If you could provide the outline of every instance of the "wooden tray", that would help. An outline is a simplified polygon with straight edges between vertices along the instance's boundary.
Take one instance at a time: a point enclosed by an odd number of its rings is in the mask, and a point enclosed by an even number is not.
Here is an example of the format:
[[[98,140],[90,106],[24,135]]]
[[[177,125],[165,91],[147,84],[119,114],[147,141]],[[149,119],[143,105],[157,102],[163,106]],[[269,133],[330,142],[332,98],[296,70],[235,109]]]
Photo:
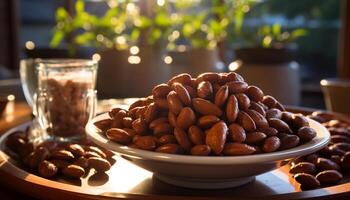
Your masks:
[[[9,133],[15,130],[23,130],[30,124],[29,122],[14,128],[2,136],[0,140],[0,182],[17,190],[37,198],[44,199],[103,199],[190,199],[267,199],[271,200],[300,199],[350,199],[350,176],[348,175],[344,178],[343,183],[337,186],[329,187],[301,192],[299,186],[288,173],[289,167],[285,166],[276,170],[257,176],[255,181],[246,185],[236,188],[220,190],[199,190],[183,188],[174,186],[164,183],[153,177],[151,172],[147,171],[132,164],[117,155],[114,157],[117,161],[109,172],[101,174],[94,174],[92,169],[89,175],[79,180],[60,179],[54,180],[48,180],[27,172],[18,167],[17,163],[6,154],[4,148],[4,142]],[[299,109],[293,111],[300,111]]]

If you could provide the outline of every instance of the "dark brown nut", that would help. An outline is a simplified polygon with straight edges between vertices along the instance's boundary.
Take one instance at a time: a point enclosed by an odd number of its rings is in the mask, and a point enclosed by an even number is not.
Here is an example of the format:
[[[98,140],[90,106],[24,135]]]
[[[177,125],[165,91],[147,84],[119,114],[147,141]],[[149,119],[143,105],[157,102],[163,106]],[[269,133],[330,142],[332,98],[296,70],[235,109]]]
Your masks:
[[[146,133],[148,128],[147,129],[147,124],[145,120],[141,118],[137,118],[139,119],[134,120],[132,124],[132,128],[136,131],[136,133],[141,135]]]
[[[331,142],[336,143],[342,143],[342,142],[346,143],[350,143],[350,137],[349,137],[342,135],[332,135],[331,138]]]
[[[50,157],[50,153],[48,149],[44,147],[38,147],[40,148],[36,148],[34,152],[34,157],[37,163],[38,164],[43,161],[49,158]]]
[[[94,168],[97,172],[103,172],[107,171],[111,168],[111,164],[105,159],[101,158],[93,157],[88,159],[88,164],[90,168]]]
[[[132,136],[126,131],[122,129],[118,128],[110,128],[112,129],[108,129],[106,133],[106,137],[110,140],[121,144],[129,144],[131,142],[132,138]]]
[[[246,82],[242,81],[232,81],[225,84],[227,85],[229,89],[229,93],[232,94],[243,93],[247,90],[248,86],[248,84]]]
[[[193,98],[192,101],[193,106],[195,110],[196,111],[201,114],[204,115],[210,115],[221,116],[223,113],[219,107],[207,100],[199,98]]]
[[[246,93],[251,100],[257,102],[262,101],[262,100],[264,96],[264,95],[263,91],[259,88],[255,86],[249,86],[247,89]]]
[[[237,100],[236,96],[232,95],[230,96],[229,96],[226,107],[226,114],[227,120],[231,123],[235,122],[238,116],[239,110],[238,100]]]
[[[341,156],[337,155],[332,155],[330,158],[332,161],[336,163],[340,166],[341,166]]]
[[[300,141],[299,137],[295,135],[285,135],[284,137],[280,138],[281,142],[280,150],[283,150],[292,148],[298,145]]]
[[[206,115],[201,117],[198,120],[197,125],[202,128],[206,129],[209,128],[221,120],[218,117],[214,115]]]
[[[318,155],[314,153],[315,154],[312,154],[305,156],[305,161],[310,162],[316,165],[317,163],[317,161],[319,157]]]
[[[135,136],[137,134],[136,131],[130,128],[123,128],[123,130],[127,132],[131,137]]]
[[[273,118],[280,119],[282,118],[282,112],[279,110],[275,108],[272,108],[266,111],[266,118],[269,119]]]
[[[337,171],[335,170],[326,170],[321,172],[316,175],[317,180],[322,184],[335,184],[339,182],[343,177],[343,175]]]
[[[301,128],[302,127],[309,127],[309,123],[306,117],[301,114],[295,114],[293,120],[293,122],[292,123],[294,128],[297,129]]]
[[[189,107],[184,107],[181,111],[177,118],[176,123],[177,127],[179,127],[185,130],[186,130],[192,125],[196,122],[196,116],[193,110]]]
[[[223,85],[225,86],[221,86],[219,90],[216,92],[215,99],[215,105],[219,106],[217,107],[222,107],[225,103],[228,97],[229,92],[228,87],[227,85]]]
[[[191,126],[190,128],[189,126],[188,133],[188,137],[191,142],[196,145],[205,144],[205,135],[201,129],[199,127],[195,126]]]
[[[280,132],[287,133],[292,133],[292,131],[289,126],[288,124],[283,121],[279,119],[273,118],[269,119],[268,118],[268,122],[270,126],[271,127],[272,127],[276,129]]]
[[[278,110],[285,111],[286,110],[284,106],[279,102],[277,101],[276,105],[275,103],[275,108],[280,109]]]
[[[172,86],[174,82],[180,83],[184,85],[191,85],[191,79],[192,79],[191,75],[190,75],[186,73],[181,73],[183,74],[180,74],[176,76],[175,76],[168,81],[167,84],[170,86]]]
[[[243,111],[240,111],[238,114],[237,120],[238,124],[240,124],[246,131],[251,132],[256,130],[256,126],[254,121],[253,120],[248,114]]]
[[[350,133],[349,129],[345,128],[341,128],[329,127],[328,129],[332,136],[333,135],[342,135],[350,137]]]
[[[232,139],[232,141],[240,143],[244,142],[246,139],[246,133],[244,129],[239,125],[235,123],[232,123],[229,127],[229,132],[230,136]]]
[[[89,167],[88,163],[88,159],[84,157],[80,157],[76,160],[75,160],[73,164],[76,165],[77,165],[85,169],[86,171]]]
[[[131,128],[132,127],[132,123],[133,119],[130,117],[124,117],[122,120],[123,127],[127,128]]]
[[[177,143],[176,139],[174,135],[166,134],[168,135],[165,135],[161,136],[158,140],[159,145],[170,144],[175,144]]]
[[[239,107],[239,108],[243,110],[247,110],[250,106],[250,100],[248,96],[246,94],[242,93],[237,93],[239,94],[235,94],[236,97],[238,101]]]
[[[171,90],[172,92],[172,90],[170,86],[166,84],[160,84],[156,86],[152,89],[152,94],[154,98],[166,98],[166,97]]]
[[[196,98],[197,96],[196,90],[192,87],[188,85],[183,86],[185,87],[189,94],[191,98]]]
[[[344,151],[350,151],[350,143],[340,142],[341,143],[336,143],[331,146],[335,146],[340,149]]]
[[[148,105],[146,110],[144,114],[144,118],[146,122],[146,123],[150,123],[151,122],[155,119],[157,118],[158,112],[158,107],[154,104],[156,103],[152,103]]]
[[[196,82],[199,83],[203,81],[208,81],[212,83],[215,83],[219,81],[220,77],[221,76],[217,73],[213,72],[206,72],[204,73],[203,73],[199,75],[198,75],[196,79],[197,79]]]
[[[178,95],[175,91],[172,91],[168,94],[167,99],[168,103],[168,107],[170,111],[177,115],[177,113],[178,115],[183,107],[183,105]]]
[[[113,117],[114,120],[123,121],[121,120],[125,117],[129,117],[129,115],[126,110],[121,109],[121,110],[118,111]]]
[[[175,127],[174,131],[174,135],[179,145],[187,152],[189,152],[191,147],[192,146],[190,141],[186,133],[186,132],[179,128]]]
[[[257,128],[268,128],[269,126],[268,122],[264,116],[263,116],[258,112],[254,110],[247,109],[245,112],[252,118],[255,123]]]
[[[56,175],[58,170],[58,168],[52,163],[48,161],[45,160],[39,164],[38,171],[39,175],[45,178],[50,178]]]
[[[191,152],[190,150],[191,155],[202,156],[208,156],[210,154],[211,150],[209,146],[204,144],[200,145],[196,145],[191,148]]]
[[[146,98],[141,98],[139,99],[133,103],[129,106],[129,110],[132,110],[133,108],[140,107],[148,105],[148,99]],[[121,110],[120,108],[119,110]]]
[[[100,155],[95,152],[91,151],[85,151],[84,157],[86,158],[97,157],[102,157]]]
[[[284,111],[282,112],[281,113],[281,119],[287,123],[288,124],[292,124],[294,119],[294,114],[290,112]]]
[[[187,90],[181,83],[175,83],[174,82],[173,87],[179,98],[184,105],[189,106],[191,105],[191,98],[188,91]]]
[[[250,144],[258,144],[264,141],[267,136],[265,136],[267,135],[261,132],[251,132],[246,134],[246,138],[245,143]]]
[[[338,164],[326,158],[318,158],[317,161],[316,165],[318,169],[323,170],[340,170],[340,168]]]
[[[37,167],[39,163],[37,157],[35,156],[35,152],[31,152],[29,155],[25,156],[23,160],[23,164],[27,167],[31,168],[29,169],[33,169],[37,168]]]
[[[56,166],[59,170],[61,170],[65,168],[69,165],[70,165],[70,163],[66,161],[58,159],[54,159],[49,161]]]
[[[15,152],[19,152],[20,149],[27,143],[26,139],[24,139],[20,137],[16,137],[14,136],[10,137],[11,135],[7,138],[6,143],[6,147],[10,149]]]
[[[263,108],[265,112],[269,109],[266,105],[261,102],[257,102],[257,104],[258,104]]]
[[[343,156],[342,156],[341,160],[341,164],[342,170],[346,171],[346,172],[350,171],[350,152],[348,152]]]
[[[316,138],[316,131],[312,128],[304,126],[305,127],[302,127],[298,130],[297,135],[299,136],[300,140],[304,142],[308,142],[312,140],[315,136]]]
[[[252,145],[252,146],[255,150],[254,154],[258,154],[265,153],[263,152],[261,147],[257,145]]]
[[[200,98],[207,99],[211,99],[213,96],[213,89],[212,84],[208,81],[203,81],[199,83],[197,87],[197,96]]]
[[[289,172],[293,174],[301,173],[314,174],[317,172],[316,167],[313,163],[307,162],[300,162],[295,165],[291,167]]]
[[[227,73],[222,73],[220,74],[222,82],[223,83],[229,82],[232,81],[244,81],[243,77],[240,75],[234,72],[229,72]]]
[[[215,154],[219,154],[223,151],[224,145],[226,141],[227,131],[228,133],[228,128],[225,122],[221,121],[211,127],[208,131],[206,135],[206,143],[212,150]]]
[[[111,127],[112,123],[112,119],[104,119],[99,121],[98,121],[94,123],[95,126],[102,131],[105,131]]]
[[[299,157],[297,158],[296,158],[290,161],[289,163],[291,166],[292,167],[298,164],[298,163],[305,162],[305,158],[303,157]]]
[[[59,159],[67,161],[73,160],[75,158],[73,154],[69,151],[65,150],[59,150],[54,152],[53,152],[51,156],[54,159]]]
[[[162,118],[158,118],[154,120],[149,124],[149,128],[153,130],[158,124],[166,123],[168,122],[168,118],[164,117],[160,117]]]
[[[259,128],[258,131],[261,132],[265,133],[268,137],[271,136],[277,136],[278,132],[277,129],[270,127],[262,127],[264,128]]]
[[[97,153],[101,158],[107,158],[106,154],[99,148],[95,146],[88,146],[87,148],[86,146],[86,151],[89,151]]]
[[[79,157],[84,155],[85,154],[85,150],[84,149],[81,145],[77,144],[69,144],[66,148],[66,150],[70,151],[75,157]]]
[[[68,165],[67,167],[62,170],[62,173],[66,176],[72,178],[79,178],[85,175],[85,170],[81,167],[77,165]]]
[[[146,109],[146,106],[141,106],[143,107],[136,107],[130,110],[129,109],[130,116],[134,119],[142,117]]]
[[[276,136],[272,136],[265,139],[263,146],[263,148],[262,148],[264,152],[273,152],[277,150],[279,148],[281,144],[280,139]]]
[[[158,124],[155,128],[154,127],[153,133],[156,137],[160,137],[162,136],[173,132],[173,129],[169,123],[166,122]]]
[[[226,155],[231,156],[248,155],[255,153],[256,149],[253,147],[249,145],[241,143],[226,143],[223,150],[223,154]]]
[[[183,154],[183,149],[177,144],[171,143],[167,143],[169,144],[164,144],[156,149],[156,152],[164,153],[175,154]]]
[[[251,102],[249,109],[254,110],[261,114],[261,115],[265,117],[266,115],[266,113],[263,107],[259,104],[255,102]]]
[[[154,102],[157,106],[159,108],[164,109],[168,109],[168,103],[166,98],[156,98],[155,97]]]
[[[320,111],[315,111],[310,115],[314,116],[318,116],[322,118],[326,121],[329,121],[333,119],[334,117],[334,115],[328,112]]]
[[[139,148],[145,150],[152,150],[156,149],[157,145],[157,139],[153,136],[141,136],[137,138],[134,142],[135,145]]]
[[[294,175],[294,179],[299,183],[300,183],[302,187],[308,189],[312,189],[320,187],[320,182],[312,175],[305,173],[299,173]]]
[[[269,108],[274,108],[277,102],[277,100],[273,97],[269,95],[265,95],[263,98],[262,103],[268,107]]]

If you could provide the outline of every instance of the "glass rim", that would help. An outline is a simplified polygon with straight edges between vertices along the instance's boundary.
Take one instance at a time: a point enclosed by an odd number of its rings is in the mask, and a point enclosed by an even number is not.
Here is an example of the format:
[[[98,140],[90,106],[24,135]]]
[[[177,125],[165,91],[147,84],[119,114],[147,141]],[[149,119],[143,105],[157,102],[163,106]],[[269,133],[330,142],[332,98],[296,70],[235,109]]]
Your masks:
[[[97,61],[88,59],[71,59],[61,58],[49,59],[45,59],[37,58],[39,59],[35,59],[36,64],[36,68],[39,70],[44,69],[57,69],[61,68],[64,69],[75,68],[88,67],[93,68],[97,68]]]

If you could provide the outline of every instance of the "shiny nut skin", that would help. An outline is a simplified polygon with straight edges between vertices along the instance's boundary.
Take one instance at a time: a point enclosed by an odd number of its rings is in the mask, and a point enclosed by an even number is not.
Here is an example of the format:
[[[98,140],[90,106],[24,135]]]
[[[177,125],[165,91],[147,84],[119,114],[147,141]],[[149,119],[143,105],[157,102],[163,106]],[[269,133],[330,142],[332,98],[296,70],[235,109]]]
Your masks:
[[[249,109],[254,110],[261,114],[261,115],[265,117],[266,116],[266,112],[263,107],[259,104],[255,102],[251,102]]]
[[[171,87],[167,84],[160,84],[156,86],[152,89],[152,94],[154,98],[166,98],[166,97],[170,91],[172,91]]]
[[[246,82],[242,81],[233,81],[226,83],[227,87],[228,85],[229,91],[231,94],[243,93],[247,90],[248,86],[248,84]]]
[[[95,126],[102,131],[106,131],[109,127],[110,129],[110,127],[112,123],[112,119],[104,119],[99,121],[98,121],[94,123]]]
[[[139,148],[145,150],[154,150],[157,146],[157,139],[153,136],[141,136],[137,138],[134,142],[135,145]]]
[[[88,159],[84,157],[80,157],[72,163],[75,165],[77,165],[85,169],[86,170],[87,170],[89,166],[88,163]]]
[[[183,149],[177,144],[172,143],[169,143],[162,145],[158,147],[155,151],[158,152],[162,153],[177,154],[181,154],[183,153]]]
[[[201,129],[197,126],[191,126],[188,130],[188,137],[189,139],[193,144],[198,145],[205,144],[205,135]]]
[[[79,178],[85,175],[85,170],[81,167],[77,165],[68,165],[67,167],[62,170],[62,173],[66,176],[72,178]]]
[[[336,170],[324,170],[326,171],[322,171],[316,175],[317,180],[322,184],[335,184],[339,182],[343,177],[343,175],[339,172]]]
[[[189,106],[191,105],[191,97],[188,91],[187,90],[185,86],[180,83],[175,83],[174,82],[173,87],[179,98],[184,105]]]
[[[251,132],[256,130],[256,125],[254,121],[246,112],[242,111],[241,110],[238,114],[237,120],[238,124],[240,124],[246,131]]]
[[[200,98],[207,99],[211,99],[213,95],[213,89],[212,84],[208,81],[203,81],[199,83],[197,87],[197,96]]]
[[[326,158],[318,158],[317,161],[316,165],[318,169],[323,170],[340,170],[340,169],[339,165],[331,160],[330,160]]]
[[[147,124],[144,119],[140,118],[137,119],[132,122],[132,127],[138,134],[142,134],[141,135],[146,133],[148,129]]]
[[[192,146],[190,141],[188,137],[186,132],[181,129],[176,127],[174,130],[174,135],[178,143],[184,150],[188,152],[189,151],[190,151],[191,146]]]
[[[314,174],[317,172],[316,167],[313,163],[307,162],[300,162],[296,164],[297,165],[292,166],[289,172],[293,174],[301,173]]]
[[[309,123],[305,116],[304,116],[300,114],[296,114],[295,116],[294,114],[293,123],[293,127],[297,129],[301,128],[302,127],[309,127]]]
[[[304,173],[299,173],[294,175],[294,179],[299,183],[300,183],[302,187],[308,189],[312,189],[320,187],[320,182],[312,175]]]
[[[66,150],[70,151],[75,157],[83,156],[85,154],[85,150],[84,149],[81,145],[77,144],[69,144],[66,148]]]
[[[265,136],[267,135],[261,132],[251,132],[246,134],[246,138],[245,143],[250,144],[259,144],[263,142],[267,136]]]
[[[180,74],[176,76],[175,76],[168,81],[167,84],[170,86],[172,86],[174,82],[180,83],[184,85],[190,85],[191,83],[191,77],[192,79],[191,75],[190,75],[186,73],[181,73],[183,74]]]
[[[132,138],[129,134],[129,133],[122,129],[118,128],[110,128],[112,129],[108,129],[106,133],[106,136],[109,140],[117,142],[121,144],[129,144],[131,142]]]
[[[161,118],[158,118],[154,120],[149,124],[149,128],[153,130],[158,124],[164,123],[168,122],[168,118],[164,117],[159,117]]]
[[[155,127],[153,131],[154,135],[154,136],[159,137],[163,136],[163,135],[171,133],[173,130],[172,126],[168,123],[164,122],[165,123],[161,123],[156,126]]]
[[[301,140],[301,141],[305,142],[309,142],[310,141],[315,137],[316,137],[316,131],[312,128],[305,126],[303,127],[302,127],[298,130],[297,134]]]
[[[177,127],[179,127],[185,130],[187,130],[190,126],[194,124],[196,120],[196,116],[193,110],[189,107],[184,107],[179,114],[177,118],[176,123]]]
[[[247,109],[245,112],[251,117],[256,125],[257,128],[268,128],[269,126],[268,122],[265,117],[258,112],[254,110]]]
[[[226,114],[227,120],[231,123],[235,122],[238,116],[239,110],[238,100],[237,99],[235,95],[230,95],[232,96],[229,96],[226,107]]]
[[[222,120],[211,127],[208,131],[206,137],[206,143],[212,150],[215,154],[220,154],[223,150],[226,141],[227,131],[228,133],[228,128],[224,122]]]
[[[88,146],[84,149],[87,151],[94,152],[98,154],[101,158],[106,158],[107,156],[101,149],[95,146]]]
[[[292,131],[289,126],[288,124],[281,120],[276,118],[270,118],[272,119],[268,119],[268,124],[269,122],[270,127],[272,127],[276,129],[280,132],[287,133],[292,133]]]
[[[191,155],[200,156],[208,156],[210,154],[211,150],[209,146],[204,144],[202,145],[196,145],[191,148],[190,153]]]
[[[65,150],[58,150],[60,151],[56,151],[52,153],[51,158],[64,160],[69,161],[74,159],[75,158],[73,154],[69,151]]]
[[[264,128],[259,128],[258,131],[261,132],[265,133],[267,136],[277,136],[278,132],[277,129],[270,127],[262,127]]]
[[[229,137],[231,137],[232,141],[240,143],[244,142],[246,139],[246,133],[244,129],[238,124],[234,123],[232,123],[229,127]]]
[[[156,119],[158,112],[158,108],[155,103],[152,103],[148,105],[144,114],[144,118],[146,122],[146,123],[150,123],[151,122],[155,119]],[[123,123],[123,120],[122,121]]]
[[[183,105],[178,95],[175,91],[171,91],[167,96],[168,107],[170,111],[177,115],[177,113],[178,115],[183,107]]]
[[[161,136],[158,140],[159,145],[170,144],[170,143],[175,144],[177,143],[176,139],[174,135],[166,134],[168,135],[165,135]]]
[[[266,111],[266,118],[269,119],[273,118],[280,119],[282,118],[282,112],[279,110],[275,108],[273,108]]]
[[[228,86],[226,85],[222,86],[221,86],[219,90],[217,92],[215,96],[215,102],[214,100],[215,105],[219,106],[217,107],[221,107],[226,103],[228,96],[229,93]]]
[[[194,110],[203,115],[211,115],[220,116],[223,114],[221,109],[217,106],[209,101],[201,98],[193,98],[192,101],[192,105],[193,103]]]
[[[239,108],[243,110],[247,110],[250,106],[250,100],[248,96],[246,94],[242,93],[239,93],[235,95],[238,101]]]
[[[103,172],[108,171],[111,167],[110,163],[105,159],[96,157],[93,157],[88,159],[88,164],[90,168],[94,168],[97,172]]]
[[[298,145],[300,141],[299,137],[295,135],[287,135],[285,136],[281,138],[280,137],[281,143],[280,150],[283,150],[292,148]]]
[[[342,155],[341,162],[341,166],[344,171],[350,171],[350,152],[347,152],[343,157]]]
[[[255,86],[249,86],[247,89],[246,93],[251,100],[257,102],[261,101],[263,99],[264,95],[263,91],[259,88]]]
[[[277,103],[277,100],[273,97],[269,95],[265,95],[263,98],[262,103],[268,107],[269,108],[274,108]]]
[[[226,155],[231,156],[248,155],[253,154],[256,150],[255,148],[249,145],[242,143],[226,143],[223,150],[223,154]]]
[[[265,152],[273,152],[277,150],[278,150],[281,144],[280,139],[276,136],[272,136],[265,139],[262,150]]]
[[[48,161],[45,160],[39,164],[38,171],[39,175],[45,178],[50,178],[56,175],[58,171],[58,168],[52,163]]]
[[[205,129],[209,128],[213,125],[220,121],[220,118],[216,117],[218,116],[212,115],[207,115],[200,117],[198,120],[197,125],[202,128]]]

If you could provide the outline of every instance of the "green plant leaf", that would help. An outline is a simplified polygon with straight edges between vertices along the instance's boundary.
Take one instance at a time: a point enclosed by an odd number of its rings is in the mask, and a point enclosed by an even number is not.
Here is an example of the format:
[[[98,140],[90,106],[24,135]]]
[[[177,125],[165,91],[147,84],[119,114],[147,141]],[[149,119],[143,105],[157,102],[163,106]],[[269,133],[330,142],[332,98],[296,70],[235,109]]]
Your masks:
[[[55,48],[57,48],[59,44],[60,44],[63,39],[65,34],[64,33],[63,31],[59,30],[56,29],[54,32],[53,37],[51,39],[50,43],[50,47]]]
[[[273,23],[271,30],[273,35],[276,36],[280,35],[281,33],[281,25],[277,23],[275,23],[274,25]]]
[[[85,4],[83,0],[77,0],[75,4],[75,8],[77,16],[80,12],[81,13],[84,12],[85,8]]]
[[[295,29],[297,30],[293,30],[291,33],[291,38],[296,39],[300,37],[304,36],[308,34],[308,33],[309,32],[304,29]]]

